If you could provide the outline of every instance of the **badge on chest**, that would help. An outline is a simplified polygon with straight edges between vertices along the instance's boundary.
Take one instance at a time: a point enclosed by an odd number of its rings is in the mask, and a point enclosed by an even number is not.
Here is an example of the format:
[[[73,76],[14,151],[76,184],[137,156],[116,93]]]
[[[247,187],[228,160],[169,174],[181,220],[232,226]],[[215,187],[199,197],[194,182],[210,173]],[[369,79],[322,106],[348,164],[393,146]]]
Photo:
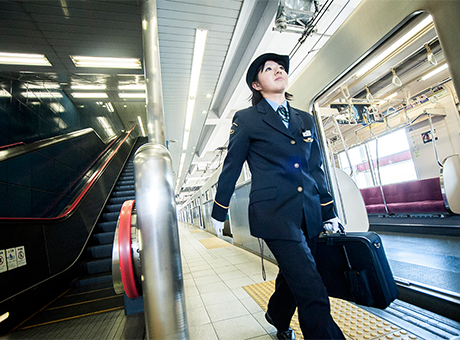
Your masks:
[[[301,132],[304,142],[311,142],[314,140],[311,137],[311,131],[309,130],[302,129],[302,132]]]

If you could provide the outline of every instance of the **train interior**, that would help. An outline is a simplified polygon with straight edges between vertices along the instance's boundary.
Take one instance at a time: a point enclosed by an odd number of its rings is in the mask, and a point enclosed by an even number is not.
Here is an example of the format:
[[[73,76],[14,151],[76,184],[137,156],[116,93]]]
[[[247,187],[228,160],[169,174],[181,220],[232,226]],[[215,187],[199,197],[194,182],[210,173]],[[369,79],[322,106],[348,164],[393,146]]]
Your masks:
[[[185,306],[159,305],[159,311],[175,307],[175,312],[151,315],[149,295],[138,254],[148,247],[139,240],[142,202],[165,201],[173,207],[172,238],[180,244],[180,250],[163,251],[170,245],[158,236],[155,262],[161,262],[176,251],[177,289],[184,285],[187,318],[180,326],[189,334],[178,338],[207,339],[276,339],[276,329],[265,322],[264,311],[277,273],[276,258],[250,234],[247,209],[251,184],[250,170],[245,163],[233,195],[222,238],[217,238],[210,218],[220,172],[225,157],[232,114],[248,104],[243,77],[245,70],[227,64],[232,61],[245,62],[284,38],[272,34],[278,6],[268,1],[225,1],[230,13],[222,23],[250,52],[244,56],[228,32],[218,31],[223,40],[210,36],[219,53],[232,53],[228,60],[215,53],[208,64],[216,76],[204,78],[219,90],[213,95],[226,105],[207,98],[203,101],[209,110],[194,120],[189,147],[183,145],[184,124],[175,123],[185,117],[167,113],[170,107],[175,109],[174,66],[166,59],[177,47],[160,40],[164,58],[166,136],[160,159],[171,153],[173,165],[141,164],[141,152],[152,152],[151,141],[143,129],[149,121],[145,97],[121,100],[97,98],[88,103],[70,94],[70,86],[63,90],[51,86],[72,81],[50,73],[40,73],[34,68],[19,73],[0,63],[0,226],[2,233],[0,240],[0,339],[161,339],[152,335],[164,320]],[[293,69],[290,80],[294,94],[293,106],[299,105],[314,115],[321,141],[325,170],[339,216],[347,232],[373,231],[380,236],[398,289],[398,298],[385,310],[331,298],[332,312],[348,339],[459,339],[460,331],[460,106],[455,84],[443,47],[446,43],[438,36],[433,17],[426,11],[414,11],[389,31],[371,48],[337,72],[313,93],[308,104],[298,94],[310,67],[323,67],[319,52],[332,54],[331,44],[319,39],[345,33],[349,24],[371,6],[372,0],[336,1],[329,11],[338,21],[315,23],[318,27],[300,25],[314,42],[297,47],[298,32],[289,38],[289,46],[277,52],[292,53]],[[112,74],[89,73],[75,73],[71,76],[98,90],[107,79],[110,87],[145,84],[141,69]],[[207,2],[157,1],[164,20],[179,20],[172,9],[184,6],[181,13],[217,10]],[[142,166],[151,168],[176,191],[169,201],[160,189],[148,197],[141,189],[146,177],[138,174]],[[72,17],[64,10],[92,10],[60,0],[59,11],[65,11],[39,23],[45,7],[35,0],[28,15],[39,24],[63,23]],[[14,0],[0,12],[10,23],[24,20],[18,13],[28,6]],[[259,31],[245,40],[242,33],[255,28],[246,22],[260,16],[266,40],[259,37],[257,46],[249,47]],[[314,21],[327,12],[333,1],[311,1]],[[140,6],[113,1],[135,21],[139,19]],[[129,256],[133,282],[127,281],[123,262]],[[140,29],[131,36],[139,53]],[[303,338],[296,319],[292,321],[297,338]],[[13,47],[16,41],[11,33],[4,38]],[[354,49],[353,39],[348,38],[346,48]],[[175,291],[175,301],[182,300],[182,292]],[[38,93],[36,87],[45,85],[46,91]],[[208,26],[220,26],[212,19]],[[263,267],[268,279],[260,274]],[[246,26],[236,26],[240,19]],[[236,80],[227,75],[234,72]]]

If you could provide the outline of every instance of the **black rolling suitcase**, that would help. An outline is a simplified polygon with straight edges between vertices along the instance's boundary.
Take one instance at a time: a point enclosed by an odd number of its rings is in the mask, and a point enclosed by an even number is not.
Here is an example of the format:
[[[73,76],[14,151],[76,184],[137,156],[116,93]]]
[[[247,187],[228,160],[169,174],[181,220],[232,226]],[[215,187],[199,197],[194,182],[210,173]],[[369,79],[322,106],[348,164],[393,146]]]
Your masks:
[[[354,302],[361,305],[370,306],[384,309],[398,296],[398,290],[386,257],[381,239],[378,234],[371,232],[351,232],[344,234],[326,234],[319,237],[315,257],[318,270],[330,296]]]

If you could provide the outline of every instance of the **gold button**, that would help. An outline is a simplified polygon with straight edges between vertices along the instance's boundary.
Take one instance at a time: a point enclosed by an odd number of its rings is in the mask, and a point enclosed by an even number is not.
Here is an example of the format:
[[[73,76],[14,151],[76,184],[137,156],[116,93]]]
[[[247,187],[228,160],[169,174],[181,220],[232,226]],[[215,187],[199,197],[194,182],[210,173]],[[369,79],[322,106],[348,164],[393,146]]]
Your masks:
[[[294,166],[295,168],[299,168],[299,164],[297,163],[295,163]]]
[[[291,144],[293,145],[297,143],[296,142],[295,140],[291,140]]]
[[[297,187],[298,192],[302,192],[303,190],[303,188],[299,186],[298,189]]]

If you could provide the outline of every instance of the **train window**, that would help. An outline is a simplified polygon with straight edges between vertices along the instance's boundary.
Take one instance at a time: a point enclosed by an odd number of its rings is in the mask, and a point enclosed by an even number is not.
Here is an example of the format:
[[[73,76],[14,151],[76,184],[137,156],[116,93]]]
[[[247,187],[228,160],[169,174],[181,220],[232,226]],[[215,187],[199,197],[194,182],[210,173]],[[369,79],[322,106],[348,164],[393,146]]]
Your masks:
[[[338,156],[341,168],[349,174],[353,168],[353,177],[359,188],[364,188],[378,185],[379,181],[377,170],[377,152],[378,150],[379,169],[382,185],[408,181],[417,179],[417,175],[411,153],[405,129],[401,129],[379,138],[378,143],[375,139],[363,144],[349,149],[349,153],[352,169],[351,169],[344,151],[340,152]],[[368,151],[366,153],[366,146]]]
[[[409,18],[395,31],[388,34],[388,38],[377,46],[355,66],[351,68],[333,83],[315,101],[314,106],[322,121],[323,132],[335,160],[336,165],[352,176],[359,188],[438,177],[443,160],[451,155],[460,153],[460,118],[457,107],[458,99],[441,42],[429,13],[421,12]]]

